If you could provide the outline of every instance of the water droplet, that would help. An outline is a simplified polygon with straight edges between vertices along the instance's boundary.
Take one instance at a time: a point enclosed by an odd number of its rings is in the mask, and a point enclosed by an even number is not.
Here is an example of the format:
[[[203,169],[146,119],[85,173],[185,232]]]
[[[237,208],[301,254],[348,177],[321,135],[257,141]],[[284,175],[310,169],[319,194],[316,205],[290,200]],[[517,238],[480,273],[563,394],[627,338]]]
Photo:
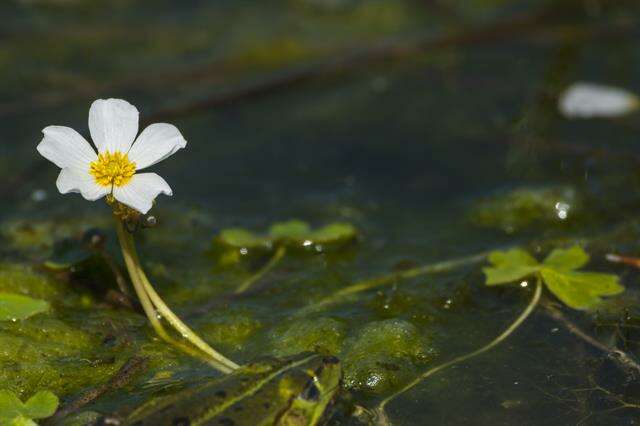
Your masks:
[[[567,219],[569,211],[571,207],[568,203],[560,201],[559,201],[555,203],[555,208],[557,217],[561,220],[563,220]]]

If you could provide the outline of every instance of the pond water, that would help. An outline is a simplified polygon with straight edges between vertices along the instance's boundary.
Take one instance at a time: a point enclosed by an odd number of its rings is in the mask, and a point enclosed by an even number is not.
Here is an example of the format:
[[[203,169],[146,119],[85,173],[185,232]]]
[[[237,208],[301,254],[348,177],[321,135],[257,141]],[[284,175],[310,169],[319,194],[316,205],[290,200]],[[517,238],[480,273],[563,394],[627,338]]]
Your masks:
[[[638,273],[634,267],[606,262],[608,252],[632,256],[640,254],[638,112],[614,119],[570,120],[556,111],[560,92],[577,81],[602,83],[640,94],[639,7],[635,1],[517,1],[277,0],[266,2],[11,0],[0,5],[0,186],[0,289],[50,300],[52,310],[19,322],[0,322],[0,385],[26,398],[40,389],[50,389],[65,402],[109,380],[131,356],[147,356],[149,364],[124,387],[107,393],[79,411],[105,414],[124,413],[159,389],[218,373],[157,339],[142,314],[121,306],[105,295],[116,281],[101,259],[92,258],[53,273],[42,262],[61,257],[61,241],[74,245],[88,229],[96,228],[107,237],[106,253],[121,263],[108,205],[56,193],[57,169],[34,151],[43,127],[53,124],[71,126],[87,136],[87,111],[94,98],[123,97],[138,107],[144,124],[160,121],[175,123],[189,142],[186,149],[153,168],[172,185],[174,197],[160,197],[152,212],[160,224],[137,237],[144,267],[164,300],[211,345],[240,364],[265,355],[284,356],[311,349],[333,354],[343,361],[344,375],[339,407],[328,419],[329,424],[357,424],[352,406],[372,407],[427,369],[487,344],[516,318],[532,297],[532,286],[486,287],[480,259],[440,273],[400,279],[321,308],[302,310],[354,283],[419,266],[514,247],[526,248],[540,259],[553,248],[580,244],[592,256],[587,270],[617,274],[626,290],[589,312],[560,307],[564,319],[608,347],[617,347],[633,358],[640,354]],[[386,412],[393,424],[632,425],[640,418],[639,376],[538,308],[512,336],[489,352],[431,376],[389,403]],[[271,259],[267,251],[226,249],[217,237],[222,229],[242,227],[263,234],[275,222],[303,219],[314,228],[341,221],[358,229],[357,241],[290,251],[244,295],[228,296]]]

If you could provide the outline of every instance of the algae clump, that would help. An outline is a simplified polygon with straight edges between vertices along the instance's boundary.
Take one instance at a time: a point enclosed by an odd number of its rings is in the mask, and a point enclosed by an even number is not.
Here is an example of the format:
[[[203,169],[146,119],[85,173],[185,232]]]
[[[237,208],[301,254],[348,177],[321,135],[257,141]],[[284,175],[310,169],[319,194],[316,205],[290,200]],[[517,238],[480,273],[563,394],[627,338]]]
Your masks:
[[[470,219],[474,224],[484,227],[497,228],[509,234],[517,232],[534,225],[550,225],[560,223],[572,219],[580,209],[582,201],[577,192],[574,188],[565,186],[553,187],[531,188],[527,187],[519,188],[482,199],[471,208]]]
[[[241,351],[249,338],[262,326],[260,322],[250,316],[242,314],[231,314],[227,316],[214,319],[197,327],[198,332],[209,342],[234,351]]]
[[[288,356],[307,351],[313,351],[328,354],[339,354],[346,332],[346,325],[339,321],[331,318],[317,318],[300,320],[277,328],[270,333],[270,338],[273,348],[272,352],[275,356],[282,357]]]
[[[6,264],[0,264],[0,292],[14,293],[28,296],[39,299],[51,300],[61,296],[63,289],[63,284],[57,282],[45,276],[35,272],[31,267],[18,264]]]
[[[370,323],[362,328],[355,336],[347,339],[342,357],[344,368],[344,383],[347,388],[378,394],[383,393],[411,378],[416,372],[415,364],[430,359],[430,351],[425,340],[414,325],[398,318]]]

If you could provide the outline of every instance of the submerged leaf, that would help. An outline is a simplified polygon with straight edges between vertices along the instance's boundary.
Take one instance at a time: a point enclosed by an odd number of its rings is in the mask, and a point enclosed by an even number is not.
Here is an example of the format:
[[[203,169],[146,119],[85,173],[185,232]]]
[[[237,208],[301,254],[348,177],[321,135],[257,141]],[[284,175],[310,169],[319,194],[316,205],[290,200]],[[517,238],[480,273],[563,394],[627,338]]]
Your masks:
[[[538,261],[525,251],[521,249],[516,248],[506,251],[495,251],[489,254],[488,259],[494,266],[484,268],[483,271],[486,276],[486,285],[492,285],[507,284],[523,278],[537,271],[539,267]]]
[[[575,223],[584,214],[583,207],[584,202],[581,193],[572,186],[559,186],[523,186],[497,193],[476,201],[470,210],[469,217],[475,225],[483,227],[497,228],[508,234],[517,233],[526,229],[537,229],[541,230],[549,227],[564,226],[568,223]]]
[[[542,268],[541,274],[548,289],[559,299],[568,306],[577,309],[588,309],[594,307],[602,301],[601,296],[609,296],[618,294],[624,291],[624,287],[619,283],[617,276],[610,274],[587,272],[568,272],[555,270],[547,268]]]
[[[45,311],[49,309],[49,303],[43,300],[36,299],[26,296],[10,293],[0,293],[0,321],[22,320]]]

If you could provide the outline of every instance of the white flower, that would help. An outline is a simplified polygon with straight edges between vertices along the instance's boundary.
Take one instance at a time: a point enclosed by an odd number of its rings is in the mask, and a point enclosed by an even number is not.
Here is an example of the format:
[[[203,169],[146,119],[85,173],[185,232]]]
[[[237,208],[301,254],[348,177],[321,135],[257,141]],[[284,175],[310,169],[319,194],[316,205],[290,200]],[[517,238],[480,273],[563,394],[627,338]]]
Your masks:
[[[79,133],[69,127],[57,126],[49,126],[43,129],[44,137],[37,147],[39,153],[62,169],[56,183],[61,194],[79,193],[87,200],[94,201],[110,194],[118,201],[144,214],[150,210],[157,195],[161,193],[171,196],[172,190],[163,178],[154,173],[135,173],[138,171],[160,162],[186,146],[186,141],[176,127],[170,124],[161,123],[151,124],[136,138],[138,131],[138,110],[126,101],[118,99],[99,100],[92,102],[89,113],[89,131],[99,154],[91,146]]]
[[[599,117],[610,118],[624,115],[637,109],[640,105],[638,97],[626,90],[615,87],[606,86],[589,83],[575,83],[568,88],[561,96],[558,102],[558,108],[563,115],[568,118],[590,118]]]

